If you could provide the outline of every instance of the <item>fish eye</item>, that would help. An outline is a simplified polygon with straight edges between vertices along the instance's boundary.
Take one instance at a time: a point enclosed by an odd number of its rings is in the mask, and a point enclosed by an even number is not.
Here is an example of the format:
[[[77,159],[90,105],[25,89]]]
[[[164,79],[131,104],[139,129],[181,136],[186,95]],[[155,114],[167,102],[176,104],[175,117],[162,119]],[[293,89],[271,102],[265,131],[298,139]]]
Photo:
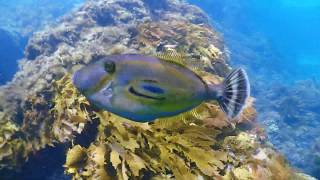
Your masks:
[[[106,72],[110,73],[114,73],[116,68],[115,62],[111,61],[108,61],[104,63],[104,68]]]

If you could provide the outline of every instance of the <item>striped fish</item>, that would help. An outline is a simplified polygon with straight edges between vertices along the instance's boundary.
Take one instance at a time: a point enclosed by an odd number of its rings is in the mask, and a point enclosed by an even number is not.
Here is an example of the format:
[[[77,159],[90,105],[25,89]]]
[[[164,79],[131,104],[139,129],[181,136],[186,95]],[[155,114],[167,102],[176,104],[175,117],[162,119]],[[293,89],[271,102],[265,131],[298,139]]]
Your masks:
[[[212,85],[207,84],[194,72],[181,63],[179,63],[182,57],[175,57],[163,56],[153,57],[136,54],[123,54],[100,57],[92,63],[75,72],[73,76],[73,83],[82,94],[95,106],[131,120],[139,122],[148,122],[160,118],[173,116],[191,110],[205,101],[216,100],[228,117],[233,118],[241,112],[249,96],[250,88],[248,78],[244,69],[235,69],[227,76],[222,84]]]

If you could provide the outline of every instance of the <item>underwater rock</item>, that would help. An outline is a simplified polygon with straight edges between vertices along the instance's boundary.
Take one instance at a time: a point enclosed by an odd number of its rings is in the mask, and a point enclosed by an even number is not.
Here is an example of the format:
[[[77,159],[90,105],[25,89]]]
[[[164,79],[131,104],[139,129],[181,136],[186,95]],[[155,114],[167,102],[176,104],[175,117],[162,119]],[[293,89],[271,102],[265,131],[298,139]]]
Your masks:
[[[320,83],[316,80],[310,80],[308,81],[299,81],[291,85],[278,85],[266,94],[265,98],[261,99],[262,103],[265,104],[264,109],[260,112],[260,117],[263,123],[266,127],[266,131],[269,133],[274,145],[282,152],[283,152],[294,166],[303,169],[308,172],[320,177],[319,170],[319,165],[317,165],[317,158],[319,150],[319,143],[318,139],[319,135],[318,131],[320,126],[318,113],[320,105],[316,98],[320,96]]]
[[[265,177],[272,179],[287,179],[296,177],[292,170],[281,156],[262,140],[264,135],[254,123],[256,115],[252,98],[243,113],[234,122],[227,119],[215,102],[204,103],[195,109],[177,116],[158,120],[152,123],[136,123],[107,112],[97,110],[76,90],[71,81],[71,73],[103,55],[122,53],[138,53],[153,55],[162,51],[159,47],[163,46],[165,51],[188,55],[189,58],[183,60],[187,67],[198,72],[204,80],[213,83],[221,82],[230,69],[227,62],[228,54],[221,38],[209,25],[206,15],[198,8],[177,0],[146,1],[138,0],[89,0],[78,10],[63,18],[58,25],[37,33],[31,38],[26,49],[26,57],[20,61],[20,68],[13,80],[6,85],[0,87],[0,120],[0,135],[2,142],[0,148],[0,168],[16,168],[19,164],[24,163],[31,152],[36,153],[47,146],[74,141],[76,136],[84,132],[88,124],[94,121],[99,122],[96,136],[89,146],[74,144],[67,153],[65,167],[66,173],[71,174],[74,179],[107,179],[111,178],[128,179],[151,178],[202,179],[239,179],[243,178],[254,179]]]

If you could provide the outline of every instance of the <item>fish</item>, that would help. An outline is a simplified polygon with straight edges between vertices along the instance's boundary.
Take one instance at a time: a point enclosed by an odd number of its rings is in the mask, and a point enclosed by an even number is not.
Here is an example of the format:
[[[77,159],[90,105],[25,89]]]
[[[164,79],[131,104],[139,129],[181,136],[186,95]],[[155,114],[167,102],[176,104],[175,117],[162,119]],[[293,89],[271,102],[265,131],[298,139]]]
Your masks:
[[[242,111],[250,94],[250,86],[247,74],[244,69],[240,68],[233,70],[225,79],[221,84],[208,84],[196,73],[181,63],[169,58],[161,58],[162,56],[150,56],[139,54],[120,54],[116,55],[107,55],[97,58],[91,63],[78,70],[73,74],[72,81],[75,86],[88,100],[94,106],[130,120],[138,122],[150,122],[160,118],[171,117],[190,110],[207,101],[216,100],[222,109],[229,118],[234,118]]]

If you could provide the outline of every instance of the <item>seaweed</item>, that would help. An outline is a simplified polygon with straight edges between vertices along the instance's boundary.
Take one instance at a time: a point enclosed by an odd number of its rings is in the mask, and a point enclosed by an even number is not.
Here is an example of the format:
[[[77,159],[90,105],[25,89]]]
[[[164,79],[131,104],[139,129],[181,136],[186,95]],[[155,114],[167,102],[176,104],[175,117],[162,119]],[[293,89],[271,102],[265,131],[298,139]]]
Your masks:
[[[52,133],[56,139],[60,142],[65,142],[73,140],[76,134],[80,134],[85,127],[86,123],[90,122],[90,116],[87,111],[85,107],[90,105],[84,96],[81,96],[79,92],[75,89],[70,79],[70,75],[66,75],[60,80],[55,82],[55,87],[57,91],[56,95],[53,100],[54,106],[51,110],[52,115],[55,120],[52,126]]]

